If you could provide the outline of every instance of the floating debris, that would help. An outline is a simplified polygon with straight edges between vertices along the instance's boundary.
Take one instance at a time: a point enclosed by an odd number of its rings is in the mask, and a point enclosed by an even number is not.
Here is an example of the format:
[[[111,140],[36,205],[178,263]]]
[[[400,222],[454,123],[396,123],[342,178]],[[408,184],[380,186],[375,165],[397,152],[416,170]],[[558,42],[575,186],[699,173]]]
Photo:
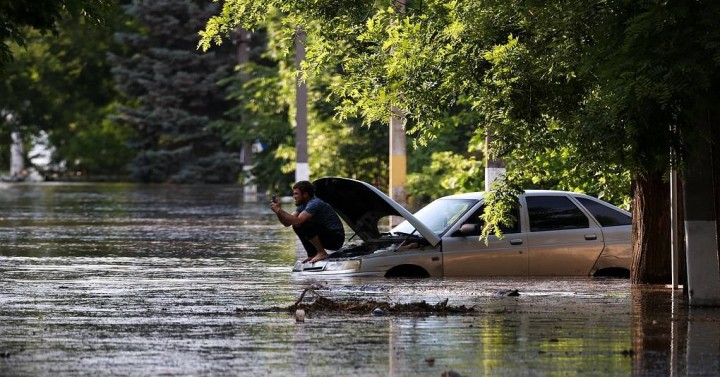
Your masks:
[[[375,316],[384,316],[387,314],[382,308],[376,307],[378,308],[373,309],[372,314]]]
[[[517,289],[511,289],[509,290],[502,290],[498,291],[493,295],[496,297],[516,297],[521,295]]]
[[[304,309],[300,308],[297,308],[295,314],[296,322],[304,322],[305,317],[305,313]]]
[[[327,298],[319,294],[312,286],[304,290],[297,301],[292,305],[286,308],[278,307],[274,307],[266,309],[247,309],[237,308],[235,312],[284,312],[292,314],[297,314],[297,309],[303,309],[305,314],[315,312],[324,313],[361,314],[384,315],[439,315],[471,313],[477,312],[474,307],[467,307],[463,305],[457,306],[448,305],[448,298],[435,304],[430,304],[425,301],[406,303],[391,303],[383,301],[367,300],[368,301],[342,300],[335,300]],[[314,296],[314,300],[308,303],[303,301],[308,293]]]
[[[621,355],[627,357],[633,357],[635,353],[634,351],[630,349],[627,349],[620,352]]]

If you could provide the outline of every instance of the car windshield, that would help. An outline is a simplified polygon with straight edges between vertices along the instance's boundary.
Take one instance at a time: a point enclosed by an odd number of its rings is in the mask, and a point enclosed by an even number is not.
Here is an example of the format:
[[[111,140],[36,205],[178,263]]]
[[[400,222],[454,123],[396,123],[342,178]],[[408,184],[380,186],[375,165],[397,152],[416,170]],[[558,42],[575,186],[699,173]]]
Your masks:
[[[419,221],[423,223],[435,233],[441,235],[455,222],[475,204],[478,200],[468,199],[439,199],[434,201],[417,212],[414,215]],[[407,220],[392,229],[392,233],[399,234],[397,233],[411,234],[415,232],[415,228]]]

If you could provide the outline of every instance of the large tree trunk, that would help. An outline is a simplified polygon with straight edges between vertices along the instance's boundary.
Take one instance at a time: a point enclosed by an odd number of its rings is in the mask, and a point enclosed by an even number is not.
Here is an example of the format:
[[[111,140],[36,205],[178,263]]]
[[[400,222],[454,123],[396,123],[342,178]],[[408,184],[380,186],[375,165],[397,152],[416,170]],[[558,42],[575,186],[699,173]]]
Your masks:
[[[632,238],[633,244],[633,254],[631,270],[631,283],[636,284],[667,284],[671,282],[670,198],[669,191],[669,184],[663,180],[663,172],[655,172],[651,173],[639,173],[635,175],[633,185],[633,204],[632,208],[633,222]]]

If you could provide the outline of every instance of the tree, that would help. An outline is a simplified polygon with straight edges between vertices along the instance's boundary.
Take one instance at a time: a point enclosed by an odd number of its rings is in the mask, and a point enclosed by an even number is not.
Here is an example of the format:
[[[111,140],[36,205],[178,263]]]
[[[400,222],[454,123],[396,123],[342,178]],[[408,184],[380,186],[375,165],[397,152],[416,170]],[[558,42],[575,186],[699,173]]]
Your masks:
[[[273,192],[285,192],[290,185],[296,157],[293,124],[296,84],[296,71],[291,47],[296,30],[294,26],[283,22],[282,15],[273,9],[266,20],[256,28],[251,39],[250,62],[241,66],[239,74],[230,77],[223,82],[229,89],[229,98],[237,103],[227,114],[228,120],[216,122],[212,125],[222,132],[228,142],[238,146],[246,140],[257,140],[264,148],[255,154],[253,176],[259,185]],[[310,170],[315,177],[338,175],[372,182],[381,187],[386,185],[387,161],[376,157],[387,153],[387,130],[380,127],[365,127],[358,118],[336,119],[334,110],[340,103],[332,99],[332,86],[338,82],[340,75],[337,68],[340,63],[334,63],[313,75],[307,76],[308,98]],[[321,27],[312,24],[311,28]]]
[[[434,195],[480,186],[483,178],[467,176],[467,171],[445,169],[448,189],[432,191],[434,185],[425,178],[432,153],[449,151],[460,156],[450,158],[457,161],[479,162],[485,133],[490,124],[480,117],[486,108],[492,108],[492,102],[484,106],[485,97],[489,96],[482,74],[490,65],[487,55],[494,46],[506,43],[513,27],[498,30],[486,15],[477,15],[494,2],[476,3],[408,2],[406,17],[400,21],[389,2],[356,2],[331,9],[325,4],[275,2],[264,5],[252,5],[243,1],[227,1],[223,13],[209,21],[201,45],[205,48],[239,18],[249,25],[264,21],[269,9],[277,8],[286,13],[286,23],[304,25],[314,22],[322,22],[323,28],[309,29],[308,66],[306,72],[311,76],[336,63],[342,67],[342,78],[333,88],[333,95],[341,104],[338,117],[360,116],[365,124],[385,123],[393,106],[407,110],[405,119],[408,132],[414,136],[416,146],[428,146],[425,150],[412,152],[418,159],[411,162],[412,175],[410,184],[421,196]],[[568,172],[554,174],[548,169],[550,165],[560,166],[560,159],[573,150],[557,151],[543,147],[541,154],[526,155],[517,165],[526,166],[531,163],[540,167],[514,179],[522,180],[525,186],[551,185],[556,188],[575,189],[582,187],[588,192],[622,205],[628,192],[617,193],[616,188],[628,183],[627,174],[616,174],[617,168],[605,174],[599,169],[592,170],[597,180],[582,184]],[[462,141],[453,135],[455,127],[462,136]],[[435,158],[443,160],[447,153],[438,153]]]
[[[571,185],[573,181],[593,181],[594,190],[616,198],[629,194],[628,176],[633,180],[635,236],[633,282],[661,282],[669,276],[664,258],[669,255],[664,210],[670,207],[664,198],[661,175],[667,168],[671,149],[683,158],[686,138],[696,133],[696,116],[717,103],[720,29],[716,28],[720,5],[714,2],[598,0],[577,1],[511,2],[496,0],[444,2],[428,1],[408,4],[406,15],[398,16],[387,3],[365,2],[291,2],[271,1],[260,4],[242,0],[226,1],[221,14],[209,20],[200,45],[206,47],[233,24],[255,25],[263,18],[268,6],[283,10],[291,22],[302,26],[312,21],[322,23],[324,27],[313,35],[314,45],[308,49],[309,72],[330,60],[329,55],[342,55],[343,82],[333,91],[342,101],[339,115],[360,114],[366,122],[387,119],[393,106],[407,110],[406,116],[420,143],[433,139],[447,114],[468,105],[481,119],[472,138],[478,143],[488,130],[498,137],[490,150],[508,162],[508,174],[505,187],[500,187],[496,200],[508,198],[526,182],[541,178],[538,182],[556,180],[561,185]],[[507,208],[500,204],[487,206],[488,231],[504,217],[492,208]]]
[[[275,193],[280,193],[292,184],[292,176],[284,167],[288,162],[276,153],[277,149],[284,144],[290,144],[292,134],[289,111],[291,104],[289,100],[292,91],[287,79],[283,79],[279,73],[279,63],[268,50],[268,31],[264,29],[250,34],[249,47],[249,61],[238,67],[237,73],[228,77],[220,82],[221,86],[227,89],[227,99],[233,104],[225,114],[225,118],[213,122],[210,126],[221,134],[226,143],[239,149],[249,142],[261,147],[252,151],[254,168],[251,173],[255,182],[260,188]]]
[[[509,128],[500,120],[500,134],[542,134],[543,130],[557,129],[562,139],[577,147],[579,164],[597,163],[621,167],[631,172],[633,180],[634,256],[631,280],[636,283],[668,283],[670,276],[668,184],[662,178],[669,168],[669,151],[673,150],[682,159],[689,140],[698,132],[695,112],[713,108],[710,104],[717,101],[718,55],[717,4],[710,2],[601,2],[545,3],[543,7],[528,3],[514,10],[520,27],[515,32],[516,38],[501,46],[509,52],[493,66],[491,79],[502,84],[495,86],[503,110],[510,113],[515,121]],[[509,76],[515,81],[503,81],[510,67],[522,66]],[[521,144],[526,146],[532,141],[525,137]]]
[[[22,47],[26,45],[28,34],[28,27],[43,34],[50,32],[57,33],[57,23],[66,16],[72,19],[82,19],[92,25],[102,25],[105,21],[105,17],[115,5],[115,1],[105,0],[36,0],[32,1],[18,0],[5,0],[0,5],[0,66],[12,60],[13,53],[7,41],[11,41]]]
[[[85,175],[122,175],[129,154],[124,144],[128,133],[105,119],[112,110],[117,97],[106,54],[117,47],[113,42],[112,30],[120,22],[117,7],[115,12],[108,10],[105,16],[106,29],[87,23],[82,19],[64,17],[57,20],[55,25],[56,35],[44,35],[37,31],[28,29],[24,36],[24,48],[10,41],[9,46],[15,58],[3,65],[3,82],[0,86],[0,109],[13,116],[13,121],[2,132],[19,131],[25,134],[27,141],[42,132],[47,133],[55,152],[52,157],[55,166],[63,162],[73,173],[81,172]],[[10,136],[3,136],[6,141]]]
[[[137,26],[137,32],[119,34],[120,41],[128,47],[130,53],[124,56],[115,55],[112,60],[114,64],[113,72],[119,89],[129,100],[127,105],[121,107],[117,120],[133,129],[138,135],[130,141],[137,155],[129,166],[134,179],[145,182],[206,183],[236,182],[240,168],[240,157],[225,144],[219,134],[208,126],[212,122],[222,118],[229,107],[225,92],[217,84],[230,75],[235,64],[233,48],[221,48],[207,54],[196,53],[197,33],[204,21],[215,9],[215,5],[202,1],[163,0],[150,2],[136,1],[124,8]]]

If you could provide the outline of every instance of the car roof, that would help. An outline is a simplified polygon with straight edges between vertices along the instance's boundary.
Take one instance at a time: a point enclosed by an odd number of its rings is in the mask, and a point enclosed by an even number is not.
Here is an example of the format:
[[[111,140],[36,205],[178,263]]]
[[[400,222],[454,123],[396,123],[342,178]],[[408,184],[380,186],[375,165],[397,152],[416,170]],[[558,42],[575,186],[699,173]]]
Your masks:
[[[523,193],[533,195],[571,195],[588,196],[581,193],[565,191],[557,190],[534,190],[525,190]],[[441,199],[472,199],[479,200],[484,198],[487,193],[483,191],[481,192],[475,192],[455,194],[442,197]]]

